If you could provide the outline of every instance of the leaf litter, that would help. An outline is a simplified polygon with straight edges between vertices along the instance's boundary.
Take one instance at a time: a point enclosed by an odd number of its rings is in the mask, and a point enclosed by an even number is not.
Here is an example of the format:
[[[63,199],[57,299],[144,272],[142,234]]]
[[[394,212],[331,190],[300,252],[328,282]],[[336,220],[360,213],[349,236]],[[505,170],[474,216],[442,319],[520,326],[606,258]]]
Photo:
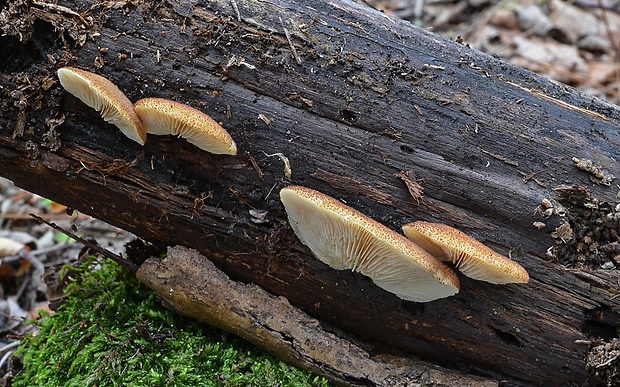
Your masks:
[[[53,229],[36,221],[30,214],[34,214],[67,230],[71,230],[85,238],[95,239],[98,244],[117,254],[124,253],[126,244],[134,238],[132,234],[70,209],[59,204],[18,188],[9,180],[0,177],[0,377],[5,377],[9,369],[11,356],[26,334],[35,332],[38,328],[25,322],[38,318],[41,310],[45,313],[54,313],[49,303],[59,299],[66,284],[59,280],[59,273],[61,266],[75,264],[89,254],[82,244]]]

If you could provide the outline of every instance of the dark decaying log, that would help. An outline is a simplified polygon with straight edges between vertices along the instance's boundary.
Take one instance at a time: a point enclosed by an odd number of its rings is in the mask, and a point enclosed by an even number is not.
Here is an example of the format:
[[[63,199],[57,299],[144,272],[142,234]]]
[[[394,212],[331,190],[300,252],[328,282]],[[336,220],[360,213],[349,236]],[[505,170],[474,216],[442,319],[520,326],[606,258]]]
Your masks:
[[[558,384],[586,381],[585,357],[590,339],[613,336],[620,315],[617,270],[568,270],[546,258],[545,251],[554,243],[548,234],[562,221],[557,218],[543,219],[534,211],[544,197],[554,198],[553,187],[562,184],[586,186],[594,196],[607,201],[615,200],[615,185],[594,184],[589,173],[577,169],[571,158],[589,159],[618,177],[619,109],[368,8],[348,2],[227,0],[204,2],[82,2],[67,0],[51,6],[38,1],[8,5],[0,12],[1,44],[5,49],[1,63],[0,173],[20,186],[107,221],[153,242],[192,247],[206,256],[233,279],[254,283],[319,319],[384,350],[391,347],[435,363],[515,383]],[[406,222],[421,219],[452,224],[521,263],[531,274],[529,285],[495,286],[461,277],[461,291],[457,296],[425,304],[405,302],[373,285],[369,279],[355,273],[334,271],[316,260],[292,233],[277,194],[280,188],[291,183],[305,185],[335,197],[396,230]],[[209,155],[180,139],[151,137],[140,147],[60,88],[54,74],[64,64],[90,69],[112,80],[134,101],[146,96],[174,99],[205,111],[228,128],[240,149],[237,157]],[[402,178],[419,179],[424,196],[413,199]],[[256,223],[249,210],[266,211],[266,223]],[[539,219],[549,224],[538,231],[531,223]],[[283,165],[290,163],[290,180]]]

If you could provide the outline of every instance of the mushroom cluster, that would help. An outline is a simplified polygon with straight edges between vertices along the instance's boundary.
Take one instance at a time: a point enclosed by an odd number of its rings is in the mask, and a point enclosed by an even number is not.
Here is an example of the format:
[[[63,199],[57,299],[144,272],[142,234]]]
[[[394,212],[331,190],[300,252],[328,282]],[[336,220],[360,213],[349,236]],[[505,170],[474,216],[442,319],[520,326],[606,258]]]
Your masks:
[[[422,222],[409,223],[403,227],[405,237],[334,199],[317,191],[302,186],[288,186],[279,192],[294,232],[319,260],[338,270],[350,269],[370,277],[376,285],[406,300],[426,302],[456,294],[460,290],[458,276],[440,260],[450,261],[466,275],[475,279],[499,284],[528,282],[529,275],[521,266],[454,228],[441,224]],[[61,84],[66,90],[100,113],[104,120],[115,125],[130,139],[144,146],[147,133],[159,135],[176,135],[206,151],[217,154],[237,155],[237,147],[228,132],[209,116],[186,105],[159,98],[145,98],[133,104],[114,84],[105,78],[87,71],[71,67],[62,67],[57,73]]]
[[[161,135],[176,135],[206,151],[217,154],[236,155],[237,151],[236,144],[225,129],[209,116],[186,105],[158,98],[148,98],[138,101],[134,106],[120,89],[106,78],[87,71],[71,67],[62,67],[57,73],[61,85],[68,91],[89,106],[99,112],[104,120],[117,126],[126,136],[142,145],[146,144],[146,133]]]
[[[395,294],[402,299],[423,302],[454,295],[459,291],[459,280],[452,270],[406,238],[372,219],[332,198],[317,191],[302,186],[290,186],[280,190],[280,196],[286,210],[290,224],[301,242],[310,248],[316,257],[331,267],[339,270],[348,269],[359,272],[371,278],[376,285]]]
[[[359,272],[369,277],[380,287],[395,294],[402,299],[420,302],[426,302],[454,295],[459,291],[459,282],[455,273],[439,260],[449,260],[466,275],[472,278],[498,284],[513,283],[526,283],[529,279],[528,273],[521,266],[454,228],[442,224],[423,222],[414,222],[403,227],[406,238],[333,198],[314,190],[300,186],[290,186],[282,189],[280,193],[290,224],[300,241],[309,248],[317,258],[331,267],[338,270],[349,269]]]

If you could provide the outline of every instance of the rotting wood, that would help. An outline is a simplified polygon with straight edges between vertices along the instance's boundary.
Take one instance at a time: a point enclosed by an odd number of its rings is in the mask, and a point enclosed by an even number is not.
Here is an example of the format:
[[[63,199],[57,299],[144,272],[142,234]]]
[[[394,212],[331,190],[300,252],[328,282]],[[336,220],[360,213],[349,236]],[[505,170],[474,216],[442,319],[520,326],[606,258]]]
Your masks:
[[[10,4],[0,14],[5,60],[0,62],[0,173],[22,187],[121,227],[153,242],[196,248],[233,279],[254,283],[302,308],[309,315],[363,339],[368,344],[392,347],[445,366],[469,370],[517,384],[582,383],[588,379],[585,358],[590,339],[609,335],[620,312],[617,269],[568,271],[544,255],[553,242],[549,235],[563,220],[551,217],[539,231],[531,223],[544,218],[533,213],[544,197],[554,198],[553,188],[561,184],[586,186],[600,201],[614,201],[618,187],[591,183],[589,173],[576,169],[572,157],[588,160],[619,177],[620,109],[357,4],[316,0],[310,7],[298,2],[241,0],[190,4],[172,1],[143,4],[98,2],[88,3],[66,0],[57,4],[80,14],[89,25],[67,12],[48,13],[36,4]],[[395,230],[413,220],[440,221],[459,228],[522,264],[531,275],[530,285],[495,286],[463,278],[459,295],[427,304],[406,303],[381,290],[359,274],[333,271],[316,260],[291,232],[277,194],[280,188],[290,183],[308,186],[337,198]],[[66,64],[94,71],[114,81],[133,102],[144,97],[170,98],[197,107],[223,123],[239,146],[238,158],[205,154],[181,139],[149,137],[144,148],[132,143],[56,84],[55,71]],[[424,182],[424,196],[416,204],[396,173],[413,169]],[[290,162],[291,182],[287,180],[280,158],[265,156],[280,153]],[[283,20],[302,65],[293,56],[279,19]],[[250,210],[260,211],[264,223],[254,223]]]
[[[477,386],[498,386],[497,382],[451,370],[443,369],[412,358],[376,354],[372,355],[358,345],[324,330],[318,321],[290,305],[285,298],[271,295],[256,285],[232,281],[206,258],[196,251],[177,246],[168,249],[167,259],[150,258],[140,268],[136,276],[156,292],[173,307],[181,313],[226,330],[242,337],[292,364],[327,376],[332,382],[343,385],[404,386],[408,385]]]

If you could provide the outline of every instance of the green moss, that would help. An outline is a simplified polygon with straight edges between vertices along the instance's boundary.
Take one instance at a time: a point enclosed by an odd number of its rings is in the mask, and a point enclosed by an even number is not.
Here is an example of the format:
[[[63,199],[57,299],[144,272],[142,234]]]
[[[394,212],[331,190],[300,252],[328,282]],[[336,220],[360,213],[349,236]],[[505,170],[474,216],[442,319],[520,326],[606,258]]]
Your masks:
[[[68,298],[54,315],[45,315],[37,323],[40,327],[39,334],[24,339],[17,354],[23,355],[23,370],[13,380],[13,386],[195,386],[327,386],[325,379],[316,377],[309,373],[298,370],[253,347],[248,343],[201,323],[189,321],[162,307],[157,296],[128,273],[109,261],[100,264],[93,260],[77,269],[76,277],[67,289]]]

